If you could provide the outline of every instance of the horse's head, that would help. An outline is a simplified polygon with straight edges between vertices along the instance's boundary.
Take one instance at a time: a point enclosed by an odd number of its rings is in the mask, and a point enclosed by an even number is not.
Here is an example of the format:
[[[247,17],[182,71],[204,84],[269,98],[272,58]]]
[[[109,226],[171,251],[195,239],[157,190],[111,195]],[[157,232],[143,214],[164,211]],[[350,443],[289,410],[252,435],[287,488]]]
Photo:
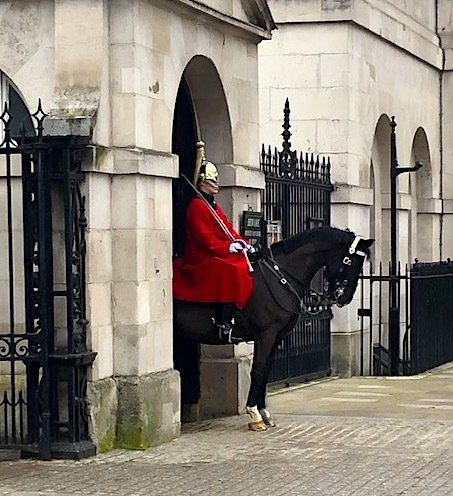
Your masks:
[[[332,251],[326,262],[328,289],[327,293],[330,301],[340,307],[350,303],[357,287],[358,281],[363,264],[365,260],[369,255],[374,239],[364,239],[351,234],[351,242],[342,246],[337,250]]]

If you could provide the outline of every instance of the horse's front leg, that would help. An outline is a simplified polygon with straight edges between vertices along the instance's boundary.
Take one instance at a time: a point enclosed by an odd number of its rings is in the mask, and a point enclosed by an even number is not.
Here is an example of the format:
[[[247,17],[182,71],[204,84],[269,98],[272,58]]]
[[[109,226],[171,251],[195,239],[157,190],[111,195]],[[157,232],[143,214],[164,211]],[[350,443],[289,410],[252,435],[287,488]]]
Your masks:
[[[269,374],[273,363],[275,352],[275,345],[271,351],[266,364],[265,374],[260,393],[260,397],[258,403],[258,410],[262,417],[263,421],[267,427],[275,427],[276,423],[271,416],[270,412],[267,410],[266,406],[267,386]]]
[[[263,431],[267,430],[266,423],[263,419],[260,409],[265,409],[265,400],[267,376],[270,369],[272,351],[274,347],[275,338],[268,335],[266,336],[260,336],[255,340],[253,361],[251,373],[251,383],[247,403],[247,413],[252,417],[249,426],[250,430],[257,431]],[[266,409],[265,414],[268,413]]]

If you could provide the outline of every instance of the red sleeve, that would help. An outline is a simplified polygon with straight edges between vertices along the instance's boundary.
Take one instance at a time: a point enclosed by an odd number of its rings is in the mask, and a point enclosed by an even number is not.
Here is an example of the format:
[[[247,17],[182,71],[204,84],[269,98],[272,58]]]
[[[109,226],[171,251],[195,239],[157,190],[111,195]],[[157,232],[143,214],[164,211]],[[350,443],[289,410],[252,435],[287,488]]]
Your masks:
[[[187,226],[194,234],[199,243],[206,247],[209,251],[218,256],[222,257],[228,255],[231,242],[218,224],[209,208],[199,199],[194,199],[190,204],[187,213]]]

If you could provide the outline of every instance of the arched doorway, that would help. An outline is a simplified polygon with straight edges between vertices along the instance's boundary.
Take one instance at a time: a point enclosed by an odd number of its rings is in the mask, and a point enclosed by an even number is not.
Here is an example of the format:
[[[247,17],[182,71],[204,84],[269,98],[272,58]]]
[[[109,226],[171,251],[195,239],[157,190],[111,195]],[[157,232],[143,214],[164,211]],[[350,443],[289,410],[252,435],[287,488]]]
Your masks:
[[[415,225],[412,230],[413,234],[413,248],[412,253],[414,257],[422,261],[433,261],[434,257],[434,247],[439,245],[438,239],[440,234],[436,219],[436,215],[431,212],[430,207],[430,202],[433,197],[432,171],[430,153],[427,137],[423,128],[418,128],[414,136],[412,147],[411,159],[411,163],[421,162],[423,166],[417,173],[411,175],[411,190],[412,208],[413,212],[412,219]]]
[[[184,251],[186,215],[187,207],[194,194],[192,189],[182,177],[181,172],[192,181],[194,172],[196,155],[196,141],[203,140],[206,144],[207,158],[216,164],[221,175],[223,164],[231,164],[233,160],[231,127],[224,89],[219,75],[212,61],[205,57],[198,55],[191,59],[183,72],[176,97],[173,122],[172,145],[172,153],[178,155],[180,177],[173,182],[173,257],[182,256]],[[207,415],[207,412],[200,412],[199,404],[201,395],[200,372],[200,360],[201,348],[198,344],[179,338],[174,339],[174,367],[180,372],[181,384],[182,420],[194,420]]]
[[[0,70],[0,115],[5,110],[5,104],[11,117],[11,121],[9,127],[12,136],[20,136],[21,133],[25,133],[27,136],[34,135],[34,127],[30,113],[21,96],[19,91],[8,77]],[[3,126],[0,122],[0,143],[3,139]]]
[[[374,217],[370,223],[370,227],[374,227],[373,237],[375,237],[375,262],[378,263],[382,261],[385,266],[390,259],[390,229],[385,227],[390,225],[390,120],[387,115],[383,114],[379,119],[376,126],[372,148],[371,161],[371,175],[370,186],[372,186],[374,191],[374,205],[370,213]]]

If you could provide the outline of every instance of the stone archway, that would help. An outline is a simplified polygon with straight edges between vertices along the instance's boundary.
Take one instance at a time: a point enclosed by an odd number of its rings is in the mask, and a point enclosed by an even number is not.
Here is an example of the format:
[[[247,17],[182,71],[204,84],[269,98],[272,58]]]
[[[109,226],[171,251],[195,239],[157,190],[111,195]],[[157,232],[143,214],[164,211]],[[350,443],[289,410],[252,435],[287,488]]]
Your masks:
[[[21,93],[17,87],[9,77],[5,73],[0,70],[0,115],[4,110],[6,105],[12,117],[10,125],[11,136],[20,135],[22,129],[28,135],[34,135],[34,128],[31,116]],[[0,126],[0,142],[3,138],[3,131],[1,123]]]
[[[200,137],[206,144],[207,158],[221,168],[222,164],[231,164],[233,160],[233,152],[232,133],[230,117],[223,85],[218,72],[213,62],[206,57],[198,55],[191,59],[184,70],[183,77],[186,81],[192,98]]]
[[[432,210],[433,188],[433,183],[431,161],[431,156],[426,132],[420,126],[415,133],[412,145],[411,158],[411,163],[421,162],[424,166],[415,174],[411,175],[411,196],[413,213],[412,218],[413,225],[411,230],[413,234],[412,245],[412,253],[414,257],[422,261],[432,261],[435,256],[435,246],[439,245],[438,240],[440,235],[437,215],[433,214]]]
[[[370,227],[374,225],[375,249],[375,262],[388,262],[390,259],[390,234],[389,229],[383,229],[383,226],[390,226],[390,167],[390,120],[388,116],[384,114],[378,120],[375,131],[372,148],[370,178],[370,185],[373,189],[374,205],[371,209],[370,215],[374,217],[370,221]]]
[[[176,97],[173,119],[172,150],[179,158],[179,171],[185,174],[191,180],[193,175],[196,153],[196,140],[203,140],[206,144],[206,150],[208,159],[216,164],[221,172],[223,164],[231,164],[233,160],[233,150],[231,124],[225,93],[219,74],[213,62],[205,56],[197,55],[190,60],[183,72]],[[182,255],[184,243],[181,226],[185,226],[185,212],[188,200],[192,197],[192,192],[181,178],[173,182],[173,224],[179,226],[178,230],[173,232],[174,255]]]
[[[192,180],[194,171],[196,152],[196,141],[201,140],[205,141],[207,158],[216,164],[221,174],[223,164],[231,164],[233,160],[233,152],[231,124],[225,93],[218,71],[211,60],[198,54],[190,60],[182,74],[176,98],[173,121],[172,152],[179,156],[179,171]],[[218,390],[219,402],[211,400],[210,395],[216,396],[211,384],[207,383],[206,377],[212,377],[211,373],[203,373],[207,368],[211,368],[212,364],[209,360],[209,347],[177,338],[174,343],[174,356],[175,368],[180,372],[181,378],[182,421],[188,421],[232,412]],[[187,207],[194,194],[181,175],[173,184],[173,230],[174,256],[181,256],[184,249],[185,221]],[[215,375],[221,375],[220,371],[214,371]],[[225,410],[217,408],[220,403]]]

